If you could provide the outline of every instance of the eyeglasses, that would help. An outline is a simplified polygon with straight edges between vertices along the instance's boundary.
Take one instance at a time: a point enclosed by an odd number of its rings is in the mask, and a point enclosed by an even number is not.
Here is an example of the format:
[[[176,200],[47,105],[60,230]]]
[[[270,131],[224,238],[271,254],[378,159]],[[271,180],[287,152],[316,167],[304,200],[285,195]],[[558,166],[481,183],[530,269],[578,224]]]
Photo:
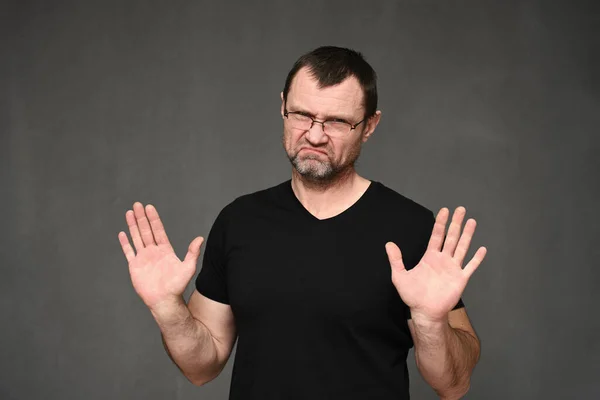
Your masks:
[[[324,133],[332,137],[345,137],[353,130],[362,123],[368,119],[366,118],[353,125],[345,121],[333,119],[335,120],[318,121],[312,118],[312,117],[301,112],[288,111],[285,108],[284,114],[292,128],[307,131],[311,129],[315,123],[321,124]]]

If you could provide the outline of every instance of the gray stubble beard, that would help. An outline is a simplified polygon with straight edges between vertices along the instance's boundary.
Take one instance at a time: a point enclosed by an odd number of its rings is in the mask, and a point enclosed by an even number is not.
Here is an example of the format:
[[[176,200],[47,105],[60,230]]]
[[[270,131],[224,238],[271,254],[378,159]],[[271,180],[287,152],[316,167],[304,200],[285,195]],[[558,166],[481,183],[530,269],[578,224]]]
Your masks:
[[[351,172],[354,168],[357,161],[360,155],[362,146],[359,144],[349,155],[348,162],[335,168],[329,160],[323,162],[322,157],[309,155],[301,158],[299,155],[299,151],[293,156],[287,153],[285,135],[282,139],[287,156],[297,173],[307,180],[314,183],[323,184],[332,182],[341,176]],[[320,164],[317,166],[313,165],[316,163]]]

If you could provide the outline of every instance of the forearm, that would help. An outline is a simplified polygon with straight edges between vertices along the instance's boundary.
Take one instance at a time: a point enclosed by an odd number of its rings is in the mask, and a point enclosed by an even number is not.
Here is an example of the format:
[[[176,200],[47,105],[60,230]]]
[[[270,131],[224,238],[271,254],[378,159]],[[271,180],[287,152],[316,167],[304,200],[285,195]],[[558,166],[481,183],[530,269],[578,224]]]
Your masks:
[[[163,344],[168,355],[187,378],[196,385],[201,385],[213,379],[220,371],[217,350],[213,339],[208,329],[199,321],[193,317],[183,299],[181,298],[150,310],[160,328]]]
[[[447,321],[439,322],[432,322],[413,317],[413,321],[415,333],[415,354],[416,364],[422,376],[432,387],[442,399],[459,399],[468,391],[470,384],[470,377],[479,357],[479,341],[468,332],[452,328]]]

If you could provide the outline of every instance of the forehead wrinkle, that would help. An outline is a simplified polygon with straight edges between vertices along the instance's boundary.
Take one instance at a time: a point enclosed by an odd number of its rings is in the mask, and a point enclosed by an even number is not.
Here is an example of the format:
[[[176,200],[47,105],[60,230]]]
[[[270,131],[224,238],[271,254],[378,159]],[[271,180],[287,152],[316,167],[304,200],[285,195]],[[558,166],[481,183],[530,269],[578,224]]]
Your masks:
[[[311,107],[304,106],[302,102],[288,102],[288,111],[299,111],[304,112],[318,119],[323,119],[323,120],[335,118],[339,118],[347,120],[352,120],[354,117],[354,115],[350,113],[342,111],[343,110],[328,112],[324,112],[321,110],[311,110]]]
[[[349,120],[355,118],[354,114],[361,113],[363,108],[362,102],[356,100],[362,98],[362,91],[356,79],[348,79],[337,85],[331,87],[319,88],[317,81],[299,73],[291,86],[287,103],[291,106],[302,107],[304,111],[308,112],[314,116],[324,118],[337,117]],[[313,109],[314,106],[319,109]]]

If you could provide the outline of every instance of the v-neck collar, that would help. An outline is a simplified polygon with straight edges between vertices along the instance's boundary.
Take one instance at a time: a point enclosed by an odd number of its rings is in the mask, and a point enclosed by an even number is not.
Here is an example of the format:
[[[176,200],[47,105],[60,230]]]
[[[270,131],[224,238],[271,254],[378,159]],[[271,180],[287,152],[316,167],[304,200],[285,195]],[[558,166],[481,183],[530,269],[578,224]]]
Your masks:
[[[369,186],[357,200],[347,208],[338,214],[328,218],[320,219],[315,216],[307,210],[297,197],[293,190],[291,179],[284,182],[283,186],[287,196],[290,198],[295,207],[302,214],[308,219],[318,224],[327,224],[344,218],[360,207],[362,203],[364,203],[374,189],[377,182],[373,180],[370,180]]]

